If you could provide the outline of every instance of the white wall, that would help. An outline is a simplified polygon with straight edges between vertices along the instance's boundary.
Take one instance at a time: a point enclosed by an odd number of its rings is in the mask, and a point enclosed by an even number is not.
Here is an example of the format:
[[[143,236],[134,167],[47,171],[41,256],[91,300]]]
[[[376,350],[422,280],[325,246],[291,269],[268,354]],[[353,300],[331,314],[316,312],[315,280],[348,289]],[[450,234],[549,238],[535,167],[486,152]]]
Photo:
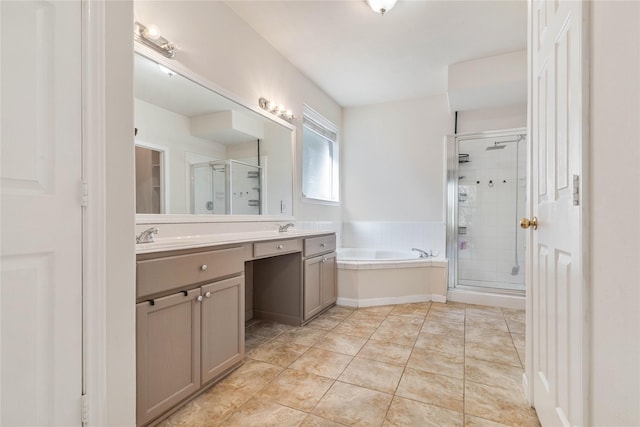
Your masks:
[[[590,413],[590,424],[596,426],[640,426],[640,228],[638,224],[640,211],[640,2],[591,2],[591,125],[591,174],[590,233],[591,315],[589,321],[591,330]]]
[[[527,59],[526,50],[480,58],[451,65],[448,68],[448,95],[451,111],[461,111],[521,104],[526,103],[527,97]]]
[[[344,109],[344,133],[343,162],[346,166],[343,172],[343,213],[345,221],[373,220],[378,221],[443,221],[444,217],[445,135],[452,133],[452,119],[447,107],[445,94],[432,97]]]
[[[135,19],[146,25],[156,24],[165,36],[178,45],[178,51],[174,60],[238,96],[245,104],[257,106],[260,96],[283,104],[293,111],[296,116],[302,117],[303,104],[306,103],[341,128],[341,107],[291,64],[222,2],[186,1],[135,1]],[[299,196],[301,177],[301,119],[295,122],[297,128],[296,173],[295,219],[306,221],[315,220],[341,221],[341,207],[302,203]]]
[[[467,133],[520,128],[526,128],[527,124],[527,105],[525,103],[509,106],[463,111],[458,111],[458,134]]]
[[[445,136],[452,133],[452,117],[449,113],[446,94],[425,98],[344,109],[343,118],[344,130],[342,187],[343,191],[343,246],[372,247],[389,247],[401,249],[416,247],[433,250],[444,256],[445,238]]]

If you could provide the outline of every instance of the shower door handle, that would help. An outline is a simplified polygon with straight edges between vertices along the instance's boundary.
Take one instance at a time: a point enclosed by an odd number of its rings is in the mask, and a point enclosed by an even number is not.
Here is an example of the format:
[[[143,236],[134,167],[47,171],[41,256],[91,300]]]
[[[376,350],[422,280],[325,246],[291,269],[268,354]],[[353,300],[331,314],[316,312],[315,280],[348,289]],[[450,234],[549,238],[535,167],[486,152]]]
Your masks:
[[[522,218],[520,221],[520,227],[524,229],[532,228],[537,231],[538,225],[538,220],[535,216],[531,218],[531,220],[527,218]]]

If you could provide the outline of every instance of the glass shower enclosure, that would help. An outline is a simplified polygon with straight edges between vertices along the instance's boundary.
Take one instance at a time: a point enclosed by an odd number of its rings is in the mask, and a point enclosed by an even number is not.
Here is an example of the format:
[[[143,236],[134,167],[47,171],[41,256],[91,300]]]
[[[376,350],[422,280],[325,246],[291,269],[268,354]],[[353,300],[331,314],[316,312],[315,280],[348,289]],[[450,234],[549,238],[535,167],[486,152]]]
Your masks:
[[[260,215],[262,211],[262,188],[263,184],[262,167],[235,160],[219,160],[210,162],[191,164],[191,213],[198,214],[223,214],[246,215]]]
[[[447,249],[450,266],[449,271],[449,286],[453,288],[508,293],[524,293],[526,234],[519,226],[519,218],[525,216],[526,198],[526,132],[523,128],[513,131],[491,132],[450,137],[448,143],[448,190]]]

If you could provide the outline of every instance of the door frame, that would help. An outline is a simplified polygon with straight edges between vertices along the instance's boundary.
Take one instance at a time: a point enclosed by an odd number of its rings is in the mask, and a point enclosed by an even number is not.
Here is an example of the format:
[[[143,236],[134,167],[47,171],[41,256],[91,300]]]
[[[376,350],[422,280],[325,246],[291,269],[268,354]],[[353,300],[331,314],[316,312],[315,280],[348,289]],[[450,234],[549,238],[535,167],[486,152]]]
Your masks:
[[[82,425],[107,425],[107,332],[106,251],[106,160],[105,115],[105,20],[106,16],[105,3],[101,1],[82,0],[82,80],[81,85],[82,107],[82,175],[87,197],[87,204],[83,211],[83,269],[82,292],[83,296],[82,337],[83,360],[82,391],[90,400],[83,409],[83,418],[88,421]]]
[[[581,41],[582,51],[580,68],[582,76],[581,144],[580,152],[581,172],[579,187],[580,206],[579,204],[581,251],[582,312],[581,316],[584,321],[582,332],[582,346],[581,350],[583,395],[579,398],[582,402],[583,421],[584,425],[589,425],[590,377],[590,339],[591,335],[590,302],[590,291],[591,293],[589,266],[590,254],[590,237],[589,233],[590,223],[590,134],[589,130],[590,104],[590,2],[581,2],[583,7]],[[525,346],[526,364],[523,376],[523,389],[530,404],[535,408],[534,393],[534,382],[530,380],[534,374],[533,321],[534,323],[532,270],[534,253],[533,242],[529,234],[527,241],[525,276],[526,300],[526,342]],[[526,209],[529,219],[534,215],[533,203],[532,156],[536,139],[531,134],[533,114],[532,102],[533,80],[533,13],[535,13],[533,0],[528,0],[527,11],[527,56],[528,60],[527,73],[527,127],[529,135],[527,171],[527,204]]]

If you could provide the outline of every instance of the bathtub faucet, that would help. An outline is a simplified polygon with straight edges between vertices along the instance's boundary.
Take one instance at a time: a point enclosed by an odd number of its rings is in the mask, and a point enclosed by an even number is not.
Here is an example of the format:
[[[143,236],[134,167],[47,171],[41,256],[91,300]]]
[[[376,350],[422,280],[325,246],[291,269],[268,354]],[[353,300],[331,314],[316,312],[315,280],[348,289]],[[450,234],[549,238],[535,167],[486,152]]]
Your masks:
[[[412,251],[415,251],[419,253],[420,254],[420,258],[428,258],[433,255],[432,253],[430,254],[423,250],[416,248],[412,248]]]
[[[279,232],[284,232],[288,231],[289,228],[294,226],[294,224],[293,223],[289,223],[285,225],[279,225]]]
[[[136,237],[136,243],[140,244],[141,243],[150,243],[155,241],[155,235],[159,234],[159,229],[156,227],[152,227],[143,231],[137,236]]]

